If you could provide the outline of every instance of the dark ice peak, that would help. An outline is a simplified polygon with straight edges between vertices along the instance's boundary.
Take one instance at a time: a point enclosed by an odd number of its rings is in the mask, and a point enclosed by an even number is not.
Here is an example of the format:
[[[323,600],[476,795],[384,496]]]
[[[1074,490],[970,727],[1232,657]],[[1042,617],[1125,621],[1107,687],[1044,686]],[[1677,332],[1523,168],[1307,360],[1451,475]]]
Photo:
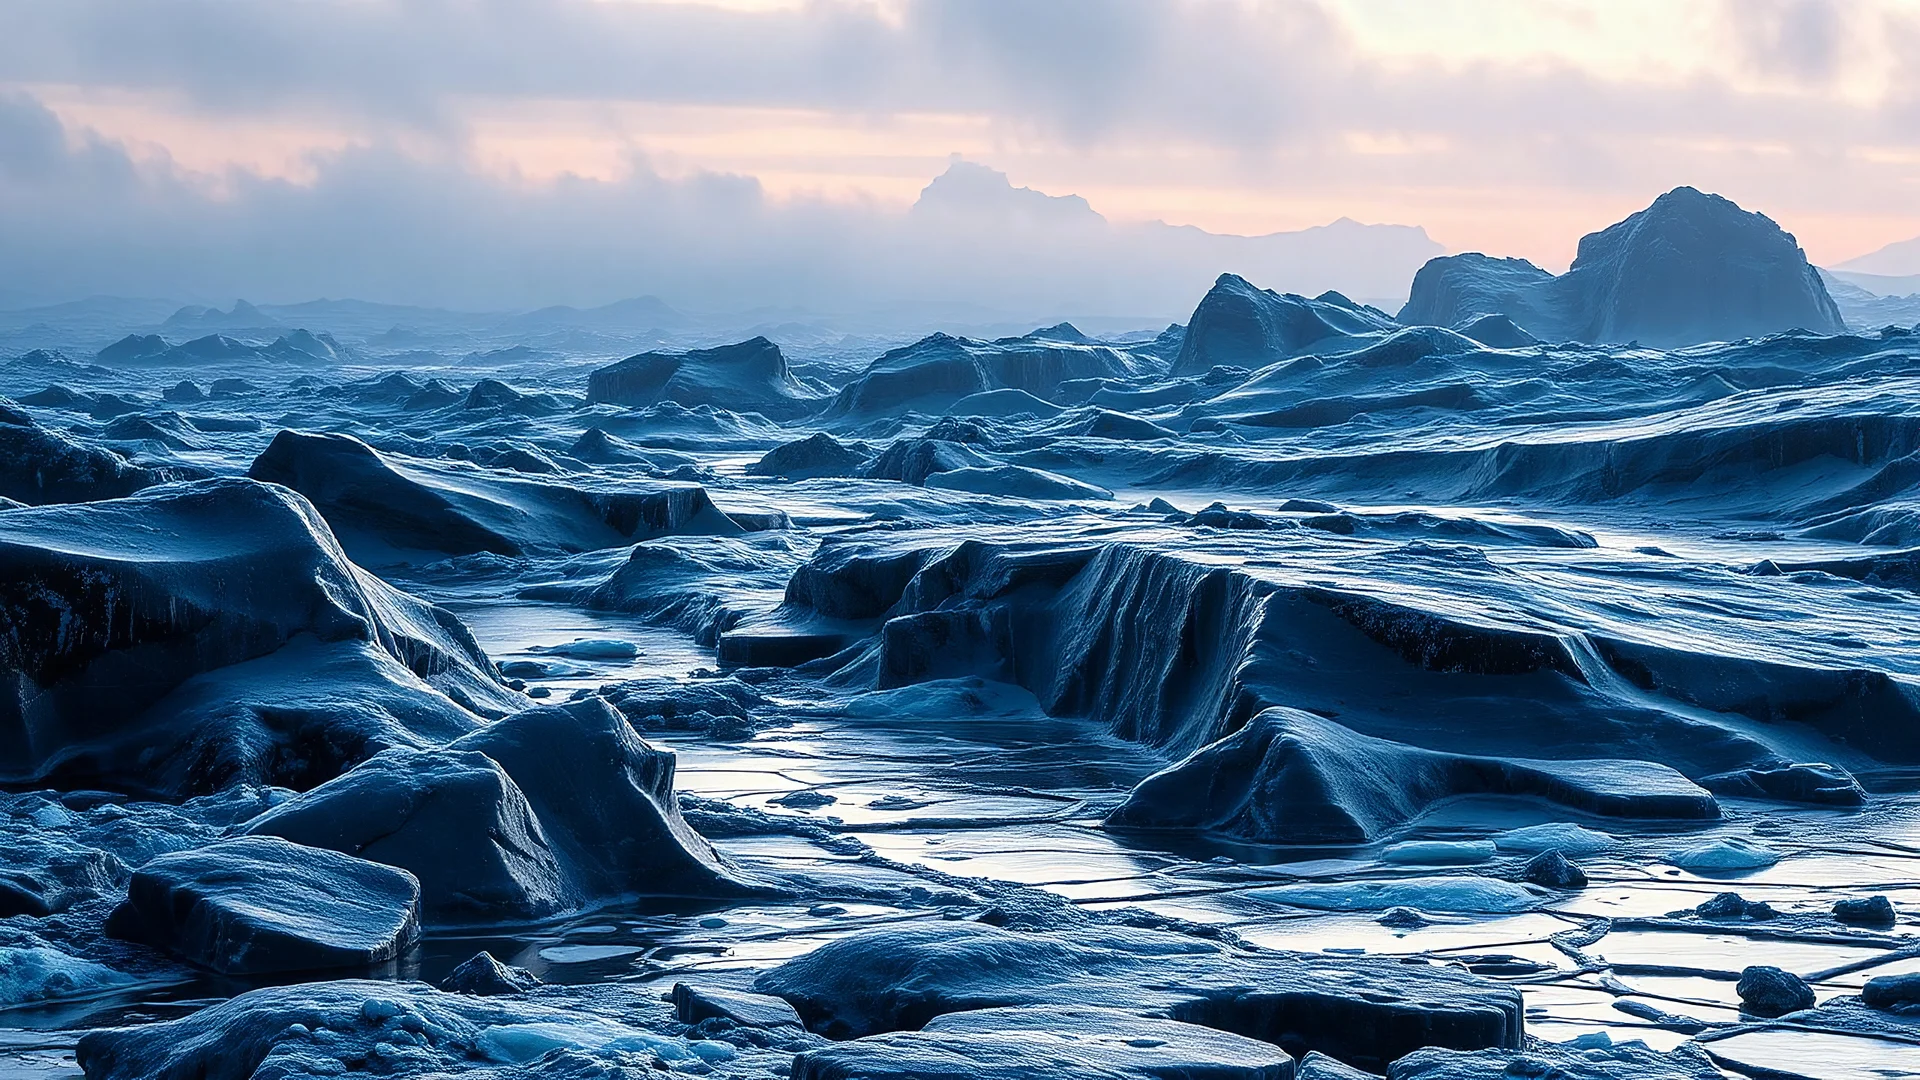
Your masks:
[[[1597,343],[1637,342],[1667,348],[1756,337],[1796,329],[1831,335],[1846,330],[1838,308],[1794,237],[1763,214],[1745,210],[1726,198],[1680,186],[1615,225],[1583,237],[1569,272],[1556,277],[1527,262],[1472,253],[1432,260],[1417,273],[1400,322],[1463,328],[1488,315],[1505,315],[1525,333],[1539,338]]]
[[[1223,272],[1195,310],[1171,370],[1174,375],[1200,374],[1219,366],[1259,367],[1300,354],[1320,344],[1342,342],[1355,336],[1393,330],[1398,325],[1383,313],[1354,303],[1337,293],[1315,299],[1260,288],[1236,274]]]
[[[1580,304],[1572,337],[1600,341],[1638,340],[1657,345],[1684,345],[1706,340],[1756,336],[1796,327],[1831,334],[1845,329],[1837,308],[1794,237],[1763,214],[1745,211],[1730,200],[1680,186],[1614,226],[1583,237],[1566,279],[1579,285],[1570,291]]]

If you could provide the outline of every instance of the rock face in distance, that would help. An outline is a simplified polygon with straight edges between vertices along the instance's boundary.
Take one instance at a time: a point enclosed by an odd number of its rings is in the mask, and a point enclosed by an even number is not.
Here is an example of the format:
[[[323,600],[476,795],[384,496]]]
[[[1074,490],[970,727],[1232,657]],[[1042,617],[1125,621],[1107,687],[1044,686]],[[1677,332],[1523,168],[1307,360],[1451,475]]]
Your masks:
[[[757,412],[771,419],[790,419],[812,412],[820,402],[792,373],[778,345],[763,336],[721,347],[680,352],[650,352],[636,355],[589,373],[588,402],[647,407],[667,400],[690,407],[703,405],[740,412]]]
[[[1433,751],[1359,734],[1319,716],[1284,707],[1263,711],[1237,731],[1140,783],[1107,821],[1108,827],[1207,830],[1259,842],[1304,844],[1367,843],[1414,818],[1435,802],[1460,795],[1534,796],[1595,815],[1665,819],[1711,819],[1719,816],[1713,796],[1665,765],[1631,760],[1563,761],[1477,757]]]
[[[1396,329],[1398,324],[1383,312],[1353,302],[1335,292],[1313,299],[1261,289],[1234,274],[1223,274],[1196,307],[1171,370],[1174,375],[1201,374],[1218,365],[1254,368],[1303,353],[1317,344],[1354,336]]]
[[[1145,1018],[1112,1009],[1042,1006],[975,1010],[938,1016],[921,1031],[892,1033],[839,1043],[798,1055],[793,1065],[792,1080],[1023,1080],[1042,1076],[1056,1080],[1161,1080],[1172,1077],[1204,1077],[1208,1080],[1292,1080],[1296,1072],[1291,1056],[1269,1043],[1174,1020]]]
[[[457,554],[488,552],[509,556],[540,552],[580,552],[631,543],[670,533],[737,535],[742,528],[719,510],[699,485],[670,483],[594,488],[384,455],[351,436],[282,430],[248,471],[253,478],[290,487],[311,499],[356,559],[372,565],[406,560],[410,553]]]
[[[1122,928],[1020,933],[971,922],[944,922],[868,931],[843,937],[761,975],[754,989],[786,998],[815,1032],[842,1039],[927,1027],[935,1017],[978,1009],[1022,1006],[1091,1007],[1178,1020],[1273,1043],[1295,1057],[1314,1049],[1374,1071],[1418,1047],[1436,1045],[1460,1049],[1519,1048],[1524,1034],[1519,992],[1456,968],[1379,958],[1282,953],[1241,953],[1194,937]]]
[[[1666,348],[1759,336],[1797,328],[1826,335],[1846,329],[1837,306],[1794,238],[1762,214],[1747,212],[1725,198],[1680,186],[1617,224],[1583,237],[1569,271],[1557,278],[1521,260],[1499,260],[1476,254],[1436,258],[1416,274],[1408,304],[1400,311],[1399,322],[1461,327],[1486,314],[1505,314],[1529,334],[1546,339],[1604,343],[1635,341]]]
[[[351,563],[311,504],[287,489],[240,478],[162,485],[126,499],[0,512],[0,776],[21,781],[63,776],[127,790],[181,795],[213,790],[235,781],[311,787],[387,746],[445,741],[474,728],[482,717],[519,707],[470,633],[452,613],[394,589]]]
[[[392,959],[418,937],[419,882],[403,870],[269,837],[242,837],[156,857],[134,873],[126,900],[113,912],[107,927],[112,935],[153,945],[204,968],[231,976],[363,966]]]
[[[334,779],[249,821],[243,828],[247,834],[276,836],[406,869],[421,881],[423,918],[430,924],[532,920],[574,907],[579,903],[554,855],[545,832],[518,786],[492,759],[475,752],[391,748]]]

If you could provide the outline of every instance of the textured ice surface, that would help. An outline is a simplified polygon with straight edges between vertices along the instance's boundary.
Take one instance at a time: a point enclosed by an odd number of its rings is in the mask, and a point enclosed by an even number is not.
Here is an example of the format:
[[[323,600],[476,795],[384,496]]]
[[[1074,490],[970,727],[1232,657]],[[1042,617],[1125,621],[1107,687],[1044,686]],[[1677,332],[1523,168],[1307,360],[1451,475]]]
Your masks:
[[[1701,1075],[1702,1058],[1824,1079],[1902,1060],[1913,1033],[1894,990],[1915,973],[1912,777],[1920,766],[1920,473],[1912,330],[1839,333],[1780,298],[1757,324],[1702,273],[1670,289],[1646,253],[1712,235],[1685,197],[1591,244],[1571,275],[1463,257],[1434,265],[1452,313],[1401,320],[1342,295],[1292,296],[1223,276],[1183,326],[1106,337],[1059,324],[860,339],[784,325],[730,335],[703,323],[639,337],[585,319],[369,315],[335,303],[302,310],[348,321],[254,335],[227,323],[77,328],[69,350],[0,360],[0,516],[0,992],[0,1056],[73,1055],[91,1077],[790,1075],[994,1075],[1151,1075],[1168,1060],[1236,1075]],[[1808,982],[1821,1020],[1756,1023],[1740,1014],[1741,972],[1772,966]],[[244,970],[240,932],[350,968],[260,990],[203,969]],[[1743,214],[1728,249],[1773,260],[1751,278],[1809,290],[1797,252]],[[418,880],[419,940],[364,886]],[[155,947],[105,933],[130,890],[141,895]],[[1893,920],[1842,917],[1874,894],[1888,897]],[[300,858],[233,857],[276,836]]]

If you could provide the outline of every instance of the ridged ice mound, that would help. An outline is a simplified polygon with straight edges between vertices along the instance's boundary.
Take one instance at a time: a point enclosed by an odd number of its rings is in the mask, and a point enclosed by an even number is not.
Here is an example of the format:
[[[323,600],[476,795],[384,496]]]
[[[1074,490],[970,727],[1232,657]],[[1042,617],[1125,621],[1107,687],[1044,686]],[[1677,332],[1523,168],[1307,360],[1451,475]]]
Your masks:
[[[427,750],[392,749],[247,823],[246,833],[274,836],[403,868],[420,881],[422,918],[431,926],[534,920],[581,907],[590,901],[625,896],[727,897],[770,891],[734,866],[684,822],[674,795],[675,757],[644,742],[602,699],[592,698],[566,705],[532,709],[498,720],[447,747]]]
[[[1216,366],[1256,368],[1312,350],[1348,351],[1352,339],[1398,328],[1393,319],[1379,310],[1358,304],[1337,293],[1327,293],[1313,299],[1259,288],[1239,276],[1223,273],[1195,310],[1172,366],[1173,375],[1201,374]]]
[[[450,612],[400,592],[352,565],[313,506],[291,490],[250,480],[224,479],[160,486],[122,500],[0,511],[0,653],[6,680],[0,699],[0,775],[16,783],[56,776],[126,789],[188,794],[238,781],[311,787],[387,746],[446,741],[513,707],[515,700],[465,627]]]
[[[248,470],[253,478],[290,487],[310,499],[355,557],[372,565],[404,560],[425,553],[433,557],[486,552],[504,555],[544,552],[577,552],[610,547],[673,533],[736,535],[743,529],[714,505],[698,484],[646,481],[610,485],[590,480],[535,479],[451,462],[443,463],[384,454],[347,435],[314,434],[282,430]]]
[[[929,1021],[975,1010],[1038,1006],[1087,1007],[1179,1021],[1268,1042],[1296,1057],[1315,1050],[1363,1068],[1378,1069],[1414,1048],[1440,1046],[1463,1050],[1520,1047],[1525,1034],[1519,992],[1453,967],[1380,958],[1241,951],[1178,934],[1110,927],[1092,931],[1013,932],[975,923],[949,922],[863,932],[842,938],[759,976],[754,988],[789,1000],[812,1030],[838,1039],[938,1027]],[[953,1019],[946,1031],[989,1030],[991,1018]]]
[[[1161,361],[1151,356],[1087,341],[1076,332],[1067,335],[1058,326],[1020,337],[981,341],[937,332],[915,343],[883,354],[838,393],[831,407],[832,415],[860,417],[913,410],[936,415],[968,396],[999,390],[1019,390],[1049,401],[1065,383],[1077,380],[1141,376],[1163,368]]]
[[[1293,709],[1275,708],[1261,713],[1236,731],[1140,784],[1106,822],[1110,828],[1200,830],[1260,843],[1365,844],[1391,834],[1443,800],[1467,796],[1503,796],[1539,799],[1581,814],[1630,819],[1712,820],[1720,816],[1713,795],[1662,763],[1629,760],[1539,760],[1453,755],[1359,735],[1329,720]]]
[[[741,627],[722,637],[722,655],[754,655],[757,638],[823,618],[864,647],[838,656],[839,679],[882,688],[974,674],[1027,686],[1050,713],[1094,717],[1123,737],[1167,748],[1187,759],[1142,785],[1112,821],[1117,826],[1211,831],[1266,843],[1366,843],[1386,837],[1447,799],[1469,795],[1552,802],[1575,814],[1627,819],[1713,820],[1719,812],[1712,792],[1793,802],[1858,805],[1865,795],[1844,766],[1902,766],[1920,759],[1912,725],[1879,718],[1915,715],[1920,693],[1910,681],[1868,669],[1838,670],[1798,659],[1790,635],[1759,648],[1748,637],[1702,638],[1691,648],[1609,626],[1603,584],[1587,609],[1564,581],[1551,604],[1534,584],[1469,550],[1420,542],[1347,556],[1315,537],[1340,517],[1322,514],[1256,528],[1078,538],[1069,530],[1008,530],[1001,544],[971,538],[946,547],[914,536],[827,544],[789,583],[786,622]]]
[[[1665,348],[1759,336],[1796,328],[1829,335],[1846,329],[1839,310],[1795,239],[1765,215],[1747,212],[1723,197],[1680,186],[1617,224],[1583,237],[1568,273],[1556,277],[1523,261],[1471,254],[1434,259],[1417,274],[1399,322],[1461,327],[1486,314],[1505,314],[1532,336],[1556,341],[1637,342]]]
[[[920,1030],[853,1039],[796,1057],[791,1080],[925,1080],[930,1077],[967,1077],[971,1080],[1022,1080],[1043,1075],[1054,1080],[1156,1080],[1167,1077],[1206,1077],[1210,1080],[1294,1080],[1296,1062],[1276,1045],[1191,1024],[1138,1016],[1114,1009],[1066,1006],[979,1009],[937,1017]]]
[[[706,405],[741,412],[756,412],[773,419],[792,419],[816,410],[824,402],[822,394],[802,383],[792,373],[779,347],[763,336],[716,348],[671,352],[645,352],[591,372],[587,381],[588,401],[645,408],[666,401],[688,406]]]
[[[31,505],[117,498],[166,480],[182,478],[179,473],[136,465],[105,447],[93,445],[42,425],[13,403],[0,397],[0,498]]]

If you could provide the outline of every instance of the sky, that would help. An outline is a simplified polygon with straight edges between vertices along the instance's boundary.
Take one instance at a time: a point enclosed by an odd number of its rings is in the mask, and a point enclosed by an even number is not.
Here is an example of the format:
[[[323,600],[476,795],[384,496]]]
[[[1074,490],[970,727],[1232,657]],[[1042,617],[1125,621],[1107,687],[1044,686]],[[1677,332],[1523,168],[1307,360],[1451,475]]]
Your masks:
[[[1038,192],[1080,196],[1117,231],[1155,220],[1238,236],[1297,230],[1344,218],[1421,227],[1442,248],[1521,256],[1561,271],[1582,234],[1612,223],[1679,183],[1718,192],[1775,218],[1826,266],[1920,235],[1920,0],[711,0],[144,0],[0,0],[0,302],[45,302],[94,292],[290,301],[323,294],[472,307],[601,302],[650,291],[682,304],[837,304],[944,296],[992,301],[990,253],[972,249],[944,275],[911,263],[924,238],[903,229],[919,191],[957,160],[985,165]],[[1059,304],[1174,306],[1177,298],[1059,284]],[[1010,252],[1068,243],[1011,235]]]

